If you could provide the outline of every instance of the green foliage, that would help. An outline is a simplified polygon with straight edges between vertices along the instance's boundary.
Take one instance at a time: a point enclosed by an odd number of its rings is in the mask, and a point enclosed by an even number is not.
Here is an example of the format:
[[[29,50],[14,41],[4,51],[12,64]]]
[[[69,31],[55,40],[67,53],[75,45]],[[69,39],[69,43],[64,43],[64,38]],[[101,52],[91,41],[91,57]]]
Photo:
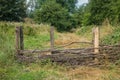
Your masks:
[[[48,44],[48,43],[50,40],[49,34],[41,34],[39,35],[32,36],[30,35],[25,35],[25,41],[24,39],[25,47],[25,48],[29,48],[27,49],[32,48],[33,49],[38,48],[43,49],[49,47]]]
[[[0,21],[3,21],[1,20],[6,21],[22,21],[23,19],[26,15],[26,8],[25,5],[26,7],[25,0],[7,0],[9,1],[4,0],[0,0]]]
[[[30,36],[35,36],[36,32],[35,32],[34,28],[30,27],[28,27],[24,29],[24,34]]]
[[[57,28],[59,31],[66,30],[66,31],[71,29],[72,28],[76,28],[76,26],[80,26],[97,25],[102,25],[102,24],[107,18],[110,23],[110,24],[114,25],[119,24],[120,20],[120,0],[89,0],[89,2],[90,3],[86,4],[81,5],[77,10],[76,3],[79,1],[77,0],[29,0],[28,6],[29,4],[29,8],[28,12],[31,12],[32,18],[35,18],[35,21],[38,23],[47,23],[57,27]]]
[[[16,46],[14,46],[15,40],[14,42],[15,36],[14,38],[15,34],[15,28],[16,24],[12,23],[0,22],[0,80],[49,80],[47,79],[52,80],[65,80],[67,79],[63,79],[62,73],[61,75],[57,69],[58,69],[55,64],[55,68],[54,65],[51,66],[49,62],[48,61],[44,61],[40,63],[40,65],[35,63],[27,65],[17,63],[17,60],[15,58],[15,51],[14,47]],[[50,36],[46,35],[45,36],[44,37],[45,31],[42,30],[45,30],[40,28],[42,27],[37,27],[39,28],[32,29],[36,31],[36,33],[39,33],[40,30],[38,29],[41,29],[40,35],[42,35],[42,37],[38,40],[41,41],[42,41],[42,42],[39,43],[42,44],[42,43],[43,41],[46,42],[46,41],[43,40],[47,38],[46,37],[46,36],[48,37]],[[35,41],[34,40],[27,38],[28,41],[31,41],[31,43],[38,43],[38,41],[33,42]],[[25,34],[25,38],[27,35],[27,37],[31,37],[32,39],[33,35],[27,34]],[[28,28],[27,26],[24,26],[24,30]],[[44,66],[40,66],[44,64]],[[47,32],[45,33],[47,34]],[[54,68],[52,68],[53,66]],[[35,49],[35,46],[34,47]]]
[[[89,12],[87,13],[85,12],[82,18],[82,23],[81,21],[82,26],[86,26],[89,25],[89,21],[90,22],[88,18],[88,16],[89,18],[91,14]]]
[[[77,29],[76,34],[83,36],[85,36],[85,35],[90,37],[91,33],[90,35],[92,28],[95,26],[86,26],[78,28],[78,31]]]
[[[79,1],[77,0],[54,0],[63,7],[67,9],[68,9],[68,11],[73,13],[76,9],[76,3]],[[28,11],[32,12],[37,9],[41,8],[42,5],[47,1],[48,1],[48,2],[52,0],[30,0],[28,2],[28,7],[31,9]]]
[[[46,23],[56,27],[58,31],[68,31],[73,28],[74,28],[78,25],[80,25],[80,22],[77,17],[79,16],[74,16],[76,15],[72,14],[76,12],[76,4],[78,0],[29,0],[28,4],[29,8],[28,12],[29,16],[30,16],[38,23]]]
[[[75,78],[78,79],[89,79],[89,77],[92,77],[93,80],[93,74],[91,76],[91,73],[87,74],[86,70],[86,68],[81,68],[80,70],[81,76],[78,71],[77,73],[75,72],[76,70],[74,69],[75,74],[71,76],[71,73],[69,74],[66,73],[71,72],[74,70],[69,71],[71,68],[70,69],[65,67],[60,66],[56,64],[51,64],[50,60],[49,59],[41,62],[28,64],[27,65],[23,64],[21,64],[17,63],[17,59],[16,61],[14,57],[15,56],[14,51],[14,38],[15,26],[19,26],[22,24],[14,23],[10,23],[0,22],[0,80],[70,80]],[[45,26],[40,27],[37,25],[38,27],[30,27],[30,29],[33,28],[34,31],[31,31],[29,32],[29,29],[28,32],[24,34],[26,35],[23,37],[25,37],[29,44],[31,44],[35,43],[36,46],[39,46],[37,45],[38,43],[42,44],[44,42],[47,42],[49,38],[48,37],[48,32],[46,32],[50,29],[45,28]],[[100,78],[102,80],[119,80],[120,78],[119,76],[120,72],[117,66],[113,65],[110,65],[112,66],[106,69],[108,70],[104,71],[102,68],[103,74],[102,78],[101,76],[97,77],[97,79]],[[84,27],[80,28],[79,33],[83,35],[82,33],[87,34],[87,38],[89,37],[91,30],[93,26],[88,26],[90,27]],[[113,34],[119,34],[120,28],[118,27],[116,27],[115,32],[114,30]],[[21,25],[24,25],[24,30],[27,31],[27,30],[30,25],[25,26],[24,24]],[[29,34],[27,33],[31,33],[33,32],[35,35],[34,36]],[[38,41],[42,41],[42,42],[34,41],[38,38],[40,40]],[[114,64],[119,64],[120,61],[118,61]],[[100,72],[100,76],[102,74],[100,70],[97,71]],[[41,36],[41,38],[37,37],[39,36],[37,35]],[[30,40],[31,42],[31,43],[29,42]],[[88,69],[91,70],[91,69],[92,68]],[[96,70],[95,73],[97,73]],[[79,70],[78,68],[77,71]],[[94,71],[95,69],[92,70]],[[117,37],[119,37],[118,35]],[[44,45],[46,45],[45,43]],[[93,73],[95,72],[91,72]],[[28,38],[29,37],[31,38]],[[32,39],[33,38],[35,39]],[[26,43],[25,44],[26,46]],[[87,78],[86,76],[87,75]],[[76,78],[77,77],[79,78]]]
[[[109,19],[110,23],[114,24],[119,22],[119,18],[120,14],[119,16],[120,12],[119,11],[120,8],[119,4],[120,6],[120,1],[118,0],[101,0],[103,1],[99,0],[90,0],[90,2],[89,3],[91,16],[89,18],[90,24],[94,24],[101,25],[102,23],[106,18]]]
[[[7,24],[5,25],[0,25],[0,45],[1,43],[0,50],[0,64],[4,64],[3,65],[8,63],[9,62],[11,61],[7,59],[10,58],[11,58],[12,61],[12,59],[14,54],[14,50],[13,52],[14,49],[13,46],[15,46],[10,44],[14,44],[14,40],[12,40],[14,37],[15,36],[13,36],[9,33],[13,33],[12,32],[11,28],[14,27],[12,25],[8,26]],[[9,27],[9,28],[8,29],[8,27]],[[11,41],[10,39],[11,38]],[[6,45],[7,45],[7,46],[6,47]]]
[[[75,12],[76,8],[76,2],[77,4],[78,0],[57,0],[55,1],[63,6],[61,7],[63,7],[67,9],[68,9],[68,11],[72,13]]]
[[[76,18],[77,25],[82,27],[83,26],[87,26],[89,23],[89,18],[91,14],[90,14],[89,10],[89,6],[87,5],[83,5],[85,4],[81,5],[78,9],[74,14],[75,16],[76,14],[75,20]]]
[[[25,72],[20,74],[22,75],[18,75],[16,79],[21,80],[45,80],[43,79],[47,77],[46,76],[47,72],[46,73],[43,69],[43,71],[31,72]]]
[[[118,44],[120,40],[120,30],[119,26],[115,28],[113,32],[113,34],[110,34],[104,37],[101,41],[102,44],[110,44],[108,45]]]
[[[62,30],[63,31],[72,29],[71,28],[72,23],[70,21],[71,18],[67,10],[68,9],[63,8],[60,4],[56,3],[54,0],[52,1],[46,1],[42,7],[41,8],[36,10],[34,17],[35,17],[35,21],[38,23],[47,23],[51,25],[51,26],[55,26],[57,29],[57,30],[61,31]]]

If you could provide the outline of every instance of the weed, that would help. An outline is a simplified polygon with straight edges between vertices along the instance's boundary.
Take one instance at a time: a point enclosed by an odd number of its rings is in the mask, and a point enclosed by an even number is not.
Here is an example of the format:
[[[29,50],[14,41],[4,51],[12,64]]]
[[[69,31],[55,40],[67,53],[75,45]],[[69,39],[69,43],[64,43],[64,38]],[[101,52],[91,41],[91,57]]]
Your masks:
[[[81,67],[74,69],[64,67],[56,64],[51,63],[51,62],[49,59],[41,62],[28,64],[29,65],[17,63],[14,57],[15,53],[14,54],[15,49],[14,48],[15,43],[14,39],[15,33],[15,26],[24,26],[24,37],[25,49],[31,48],[33,49],[37,48],[44,49],[45,47],[49,47],[50,44],[49,43],[50,40],[49,35],[49,27],[50,26],[41,24],[43,25],[27,24],[23,23],[5,22],[0,22],[0,80],[120,80],[120,72],[119,67],[113,64],[103,69],[87,67]],[[91,30],[93,26],[89,26],[91,27],[84,27],[80,29],[77,30],[76,33],[72,33],[72,35],[71,37],[71,33],[62,33],[54,32],[56,33],[55,37],[57,38],[56,43],[58,42],[58,43],[63,40],[64,43],[70,41],[74,41],[74,39],[80,40],[84,40],[85,42],[85,39],[91,40],[92,36]],[[119,34],[120,29],[119,27],[115,27],[117,28],[113,30],[112,31],[110,27],[101,27],[103,31],[102,36],[103,34],[102,39],[103,43],[110,44],[114,44],[119,42],[120,38],[120,32]],[[118,61],[115,63],[119,65],[120,61]],[[68,36],[69,38],[70,39],[66,39]],[[81,37],[84,35],[86,37]],[[62,38],[66,38],[64,39],[60,39]],[[76,47],[74,46],[73,46],[71,47]],[[110,32],[108,31],[111,30]],[[106,30],[103,30],[104,29]]]

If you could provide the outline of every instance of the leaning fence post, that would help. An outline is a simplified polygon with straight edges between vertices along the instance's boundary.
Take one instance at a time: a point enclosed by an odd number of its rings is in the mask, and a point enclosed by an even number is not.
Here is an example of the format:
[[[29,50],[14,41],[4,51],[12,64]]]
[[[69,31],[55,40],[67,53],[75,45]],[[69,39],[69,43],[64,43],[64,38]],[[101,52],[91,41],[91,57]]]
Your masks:
[[[50,37],[51,49],[51,53],[54,49],[54,27],[51,26],[50,29]]]
[[[94,53],[99,53],[99,28],[97,27],[95,27],[93,32],[94,34]]]
[[[23,28],[24,27],[20,26],[20,50],[24,50],[24,41],[23,32]]]
[[[20,28],[18,27],[16,27],[15,31],[16,37],[15,35],[16,39],[16,53],[19,54],[19,53],[20,45],[19,47],[20,41],[20,34],[19,36],[20,32]]]

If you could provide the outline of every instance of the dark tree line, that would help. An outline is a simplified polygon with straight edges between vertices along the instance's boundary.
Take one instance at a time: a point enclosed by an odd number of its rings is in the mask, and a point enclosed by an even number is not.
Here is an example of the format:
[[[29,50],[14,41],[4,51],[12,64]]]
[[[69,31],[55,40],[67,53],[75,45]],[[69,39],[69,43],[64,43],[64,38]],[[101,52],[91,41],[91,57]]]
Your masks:
[[[26,1],[24,0],[0,0],[0,20],[5,21],[22,21],[23,19],[26,15]]]
[[[117,24],[119,24],[120,20],[120,0],[88,0],[90,1],[86,4],[84,4],[79,7],[76,6],[79,0],[0,0],[0,20],[3,21],[24,21],[22,20],[26,17],[29,17],[33,19],[37,23],[46,23],[56,27],[59,31],[67,31],[78,26],[96,25],[100,25],[106,20],[108,20],[112,25]]]
[[[38,23],[47,23],[51,25],[56,27],[58,31],[59,29],[59,31],[70,30],[72,28],[73,28],[75,21],[73,17],[73,12],[74,12],[76,7],[75,6],[75,0],[45,0],[43,4],[39,4],[41,5],[40,8],[37,8],[34,13],[34,20]]]
[[[90,23],[88,24],[94,24],[101,25],[104,20],[107,19],[109,20],[111,24],[116,24],[120,22],[120,0],[89,0],[90,12],[91,15],[90,15],[89,19]]]

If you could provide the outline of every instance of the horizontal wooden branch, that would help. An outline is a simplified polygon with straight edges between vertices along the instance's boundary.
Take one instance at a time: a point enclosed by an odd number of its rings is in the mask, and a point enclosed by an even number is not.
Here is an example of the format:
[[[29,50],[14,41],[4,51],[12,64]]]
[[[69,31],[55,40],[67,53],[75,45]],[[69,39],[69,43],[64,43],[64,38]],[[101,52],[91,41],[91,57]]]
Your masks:
[[[82,52],[80,53],[87,51],[85,52],[92,50],[94,48],[78,48],[74,49],[68,49],[58,50],[54,50],[53,53],[79,53]]]
[[[20,53],[24,53],[22,54],[27,53],[39,53],[46,52],[50,52],[51,50],[52,49],[47,49],[45,50],[20,50]]]
[[[22,54],[27,53],[39,53],[48,52],[52,52],[53,54],[62,53],[71,53],[75,54],[84,53],[93,53],[93,50],[95,49],[99,49],[97,48],[96,48],[90,47],[92,48],[82,48],[68,49],[55,49],[51,50],[51,49],[40,50],[34,49],[36,50],[20,50],[20,53],[24,53]],[[103,47],[99,47],[100,50],[112,48],[112,46],[101,46]]]
[[[60,49],[62,50],[57,49],[51,50],[52,49],[40,50],[20,50],[20,53],[24,53],[22,54],[27,53],[36,53],[49,52],[58,53],[56,52],[61,52],[66,53],[64,52],[69,53],[70,53],[74,52],[72,53],[76,52],[74,53],[79,52],[83,52],[87,50],[92,50],[94,48],[78,48],[74,49]]]
[[[120,47],[120,43],[119,45],[99,45],[102,47]]]
[[[84,44],[88,44],[92,45],[94,43],[90,42],[72,42],[70,43],[65,45],[61,45],[61,46],[55,48],[62,48],[70,45],[79,43]]]

